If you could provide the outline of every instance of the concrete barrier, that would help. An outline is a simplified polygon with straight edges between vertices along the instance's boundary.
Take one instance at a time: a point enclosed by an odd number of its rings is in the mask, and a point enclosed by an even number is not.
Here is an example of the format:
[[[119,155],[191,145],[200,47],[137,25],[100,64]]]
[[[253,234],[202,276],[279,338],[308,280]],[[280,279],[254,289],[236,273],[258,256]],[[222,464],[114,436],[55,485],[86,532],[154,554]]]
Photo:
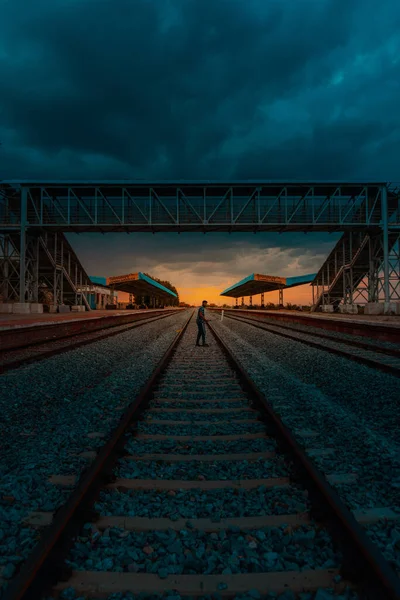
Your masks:
[[[66,305],[59,305],[58,308],[58,312],[61,313],[69,313],[70,311],[70,306]]]
[[[333,313],[334,311],[334,306],[329,304],[327,305],[322,305],[321,307],[321,311],[325,313]]]
[[[369,303],[365,306],[364,313],[366,315],[379,315],[384,314],[384,311],[385,307],[383,302],[377,302],[373,303]]]
[[[12,306],[12,313],[15,314],[30,314],[30,303],[13,303]]]
[[[85,306],[83,305],[72,305],[71,307],[71,311],[74,312],[85,312]]]
[[[358,306],[354,304],[344,304],[339,306],[339,312],[343,314],[358,314]]]
[[[39,314],[43,313],[43,304],[39,303],[31,303],[30,308],[30,312],[33,314]]]
[[[0,313],[6,314],[4,313],[11,314],[13,311],[13,304],[11,303],[0,303]]]

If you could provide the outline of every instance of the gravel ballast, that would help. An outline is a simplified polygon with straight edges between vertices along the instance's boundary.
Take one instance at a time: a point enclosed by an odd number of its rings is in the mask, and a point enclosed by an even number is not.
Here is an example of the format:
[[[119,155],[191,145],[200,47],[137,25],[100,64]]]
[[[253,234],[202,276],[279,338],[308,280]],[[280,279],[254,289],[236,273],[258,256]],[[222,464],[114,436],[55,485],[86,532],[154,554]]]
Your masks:
[[[245,490],[224,489],[203,491],[198,489],[189,490],[147,491],[142,490],[117,492],[113,490],[102,491],[94,509],[101,514],[107,516],[116,515],[136,517],[162,517],[174,519],[183,518],[193,519],[200,518],[209,518],[217,520],[224,518],[237,517],[292,514],[297,512],[302,513],[309,509],[306,491],[294,486],[289,493],[283,494],[281,489],[260,487],[255,489]]]
[[[264,479],[274,477],[289,477],[288,469],[282,456],[277,456],[274,460],[240,461],[217,461],[213,463],[200,463],[196,461],[190,462],[174,463],[150,461],[126,461],[120,462],[117,472],[118,476],[122,478],[143,479],[194,480],[200,479],[205,480],[228,480],[251,479]]]
[[[353,591],[347,588],[344,592],[337,594],[332,590],[319,590],[316,592],[302,592],[295,596],[291,591],[287,591],[280,593],[270,592],[266,594],[262,594],[256,589],[252,589],[246,593],[233,596],[233,600],[359,600],[359,596]],[[145,593],[133,594],[129,592],[125,593],[115,593],[108,596],[105,600],[195,600],[195,599],[189,596],[182,596],[175,590],[167,591],[163,594],[149,594]],[[87,600],[72,588],[67,588],[60,596],[61,600]],[[196,597],[197,600],[223,600],[223,596],[218,592],[211,595],[207,595]],[[53,598],[46,598],[42,600],[53,600]],[[221,590],[225,588],[221,585]]]
[[[14,546],[15,538],[23,530],[25,542],[18,547],[18,555],[25,559],[37,538],[37,531],[23,527],[22,520],[32,511],[54,511],[65,502],[72,488],[58,488],[48,482],[50,475],[78,475],[88,466],[89,460],[78,456],[83,452],[93,450],[103,445],[118,422],[123,411],[133,400],[190,314],[186,311],[166,318],[45,360],[35,364],[28,365],[2,375],[0,379],[0,433],[2,441],[0,464],[0,507],[3,534],[0,538],[0,567],[7,567],[2,576],[5,580],[11,572],[12,557],[16,555]]]
[[[183,409],[178,412],[159,412],[161,413],[148,412],[144,413],[143,417],[147,423],[153,420],[161,420],[166,422],[166,424],[170,421],[178,420],[185,421],[191,421],[195,422],[198,421],[217,422],[222,420],[230,422],[235,420],[250,419],[256,419],[259,415],[259,413],[252,413],[246,410],[245,406],[242,411],[222,413],[195,413],[187,412]]]
[[[137,431],[144,434],[151,434],[185,436],[189,435],[193,436],[210,435],[208,436],[228,435],[265,432],[265,426],[262,422],[258,423],[240,423],[228,422],[210,423],[210,425],[198,425],[195,423],[190,423],[186,425],[178,425],[146,423],[142,421],[137,424]]]
[[[129,490],[121,484],[115,489],[104,489],[94,509],[103,517],[109,516],[167,518],[174,522],[184,518],[184,524],[175,524],[176,531],[159,526],[161,530],[133,531],[113,527],[100,531],[105,525],[87,524],[76,541],[66,563],[73,569],[81,570],[154,574],[165,581],[169,575],[192,574],[217,575],[308,570],[339,567],[342,560],[326,530],[318,528],[313,521],[306,525],[280,525],[251,529],[240,521],[240,526],[206,527],[207,531],[194,524],[195,518],[207,518],[216,523],[224,518],[303,513],[309,509],[306,492],[295,487],[281,488],[258,487],[250,490],[226,488],[201,490],[194,485],[194,489],[146,490]],[[201,419],[190,419],[190,413],[182,410],[173,417],[154,424],[145,411],[140,421],[131,429],[130,434],[138,434],[140,438],[128,437],[124,452],[140,456],[140,452],[151,454],[208,454],[237,452],[272,451],[276,442],[267,438],[253,440],[240,437],[260,426],[265,431],[264,423],[232,423],[232,417],[213,420],[206,426],[197,422],[208,418],[203,414]],[[282,456],[278,454],[267,459],[230,461],[225,460],[189,461],[148,460],[120,459],[114,473],[117,478],[144,479],[198,480],[264,478],[289,475],[291,469]],[[219,366],[220,374],[227,366],[214,342],[205,350],[193,350],[192,330],[182,341],[168,371],[174,374],[174,364],[191,364],[191,355],[201,352],[208,352],[208,362]],[[202,442],[171,439],[171,436],[213,435],[235,434],[239,439],[232,442],[218,439]],[[216,397],[245,396],[239,386],[224,386],[220,379]],[[296,596],[296,600],[327,600],[334,597],[328,590],[320,590],[316,593],[306,593]],[[190,408],[189,398],[205,397],[194,384],[182,392],[182,407]],[[294,593],[260,595],[256,590],[249,590],[242,598],[278,598],[294,600]],[[169,394],[176,399],[180,388],[169,383],[158,387],[157,395]],[[166,435],[166,440],[145,440],[140,435]],[[201,374],[207,384],[213,382],[214,375],[206,372]],[[114,594],[114,598],[123,598],[125,594]],[[350,598],[349,594],[343,594],[337,598]],[[263,444],[254,449],[253,442]],[[228,588],[221,583],[220,591]],[[241,424],[245,429],[234,429]],[[188,377],[194,377],[189,368]],[[68,590],[74,599],[74,590]]]
[[[400,512],[400,404],[398,400],[399,383],[397,378],[345,359],[304,345],[226,318],[222,323],[214,319],[213,325],[281,418],[289,427],[303,446],[317,450],[332,450],[324,456],[310,455],[320,469],[328,475],[335,473],[355,473],[357,477],[355,484],[339,484],[335,486],[341,497],[351,510],[363,508],[389,507]]]
[[[371,338],[364,336],[359,336],[342,332],[337,332],[333,330],[325,330],[320,327],[316,327],[308,324],[283,322],[275,318],[261,316],[261,318],[256,318],[241,314],[237,314],[237,317],[250,319],[257,323],[279,327],[289,332],[292,330],[295,332],[303,332],[309,334],[316,334],[318,338],[322,339],[319,335],[324,334],[335,339],[339,342],[357,342],[363,344],[371,344],[371,349],[376,348],[380,348],[390,350],[400,350],[400,344]]]
[[[197,441],[184,442],[169,439],[161,441],[153,440],[142,440],[134,438],[129,438],[125,446],[125,450],[130,454],[135,455],[164,453],[189,455],[192,454],[225,454],[234,453],[265,452],[274,451],[276,448],[276,442],[272,439],[264,438],[249,440],[221,441],[208,441],[195,442]]]
[[[312,527],[302,526],[293,531],[285,525],[280,527],[243,531],[239,527],[231,526],[216,533],[210,533],[199,530],[184,529],[178,532],[173,530],[144,532],[129,532],[115,527],[100,533],[95,526],[88,524],[84,529],[84,535],[78,538],[67,562],[74,570],[88,570],[157,573],[162,579],[171,574],[216,574],[257,573],[275,571],[298,571],[314,568],[332,568],[340,566],[341,556],[333,548],[326,531]]]

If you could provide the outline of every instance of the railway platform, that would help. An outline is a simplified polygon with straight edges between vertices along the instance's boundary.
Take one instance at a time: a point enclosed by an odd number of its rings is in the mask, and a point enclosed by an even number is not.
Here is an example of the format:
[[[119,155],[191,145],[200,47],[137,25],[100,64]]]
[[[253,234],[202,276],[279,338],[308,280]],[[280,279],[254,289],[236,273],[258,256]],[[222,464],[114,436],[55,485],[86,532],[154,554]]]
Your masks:
[[[364,336],[390,342],[398,342],[400,339],[400,320],[399,316],[380,315],[353,315],[337,313],[328,313],[320,314],[297,311],[281,310],[254,310],[229,308],[223,309],[225,314],[239,315],[254,318],[273,320],[279,323],[299,324],[359,336]],[[210,309],[214,311],[221,312],[222,309]]]
[[[159,313],[160,309],[138,309],[134,310],[118,310],[114,311],[104,310],[99,310],[81,313],[70,313],[52,314],[48,313],[23,315],[24,314],[2,314],[0,318],[0,331],[7,329],[45,325],[57,323],[83,321],[81,320],[113,319],[118,317],[141,313],[150,314],[155,311]],[[166,311],[171,309],[166,308],[161,310]]]
[[[67,338],[71,340],[77,336],[85,336],[104,331],[119,331],[120,327],[125,327],[140,321],[144,323],[149,318],[161,318],[182,309],[176,308],[172,309],[154,309],[123,311],[116,311],[111,314],[109,310],[99,311],[94,317],[92,312],[73,314],[57,314],[41,315],[25,317],[21,315],[6,315],[6,319],[0,321],[0,354],[8,351],[39,344],[46,344]]]

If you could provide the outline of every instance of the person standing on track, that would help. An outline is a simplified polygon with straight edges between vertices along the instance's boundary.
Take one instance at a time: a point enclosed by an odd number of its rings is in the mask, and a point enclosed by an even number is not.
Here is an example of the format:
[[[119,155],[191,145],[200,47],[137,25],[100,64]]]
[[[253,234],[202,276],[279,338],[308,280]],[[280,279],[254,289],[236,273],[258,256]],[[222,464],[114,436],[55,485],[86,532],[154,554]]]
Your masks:
[[[196,346],[200,346],[200,337],[203,341],[203,346],[210,346],[206,342],[206,325],[204,325],[208,322],[205,316],[205,309],[207,305],[207,301],[203,300],[201,308],[199,306],[196,322],[198,326],[198,333],[197,337]]]

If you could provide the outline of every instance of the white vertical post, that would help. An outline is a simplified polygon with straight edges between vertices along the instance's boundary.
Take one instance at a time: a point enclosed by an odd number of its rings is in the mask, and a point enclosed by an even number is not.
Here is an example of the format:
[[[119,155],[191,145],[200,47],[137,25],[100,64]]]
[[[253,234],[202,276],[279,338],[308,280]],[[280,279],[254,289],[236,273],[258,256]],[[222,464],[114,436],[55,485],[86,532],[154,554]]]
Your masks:
[[[221,321],[223,321],[224,314],[224,310],[222,310],[221,315]]]

